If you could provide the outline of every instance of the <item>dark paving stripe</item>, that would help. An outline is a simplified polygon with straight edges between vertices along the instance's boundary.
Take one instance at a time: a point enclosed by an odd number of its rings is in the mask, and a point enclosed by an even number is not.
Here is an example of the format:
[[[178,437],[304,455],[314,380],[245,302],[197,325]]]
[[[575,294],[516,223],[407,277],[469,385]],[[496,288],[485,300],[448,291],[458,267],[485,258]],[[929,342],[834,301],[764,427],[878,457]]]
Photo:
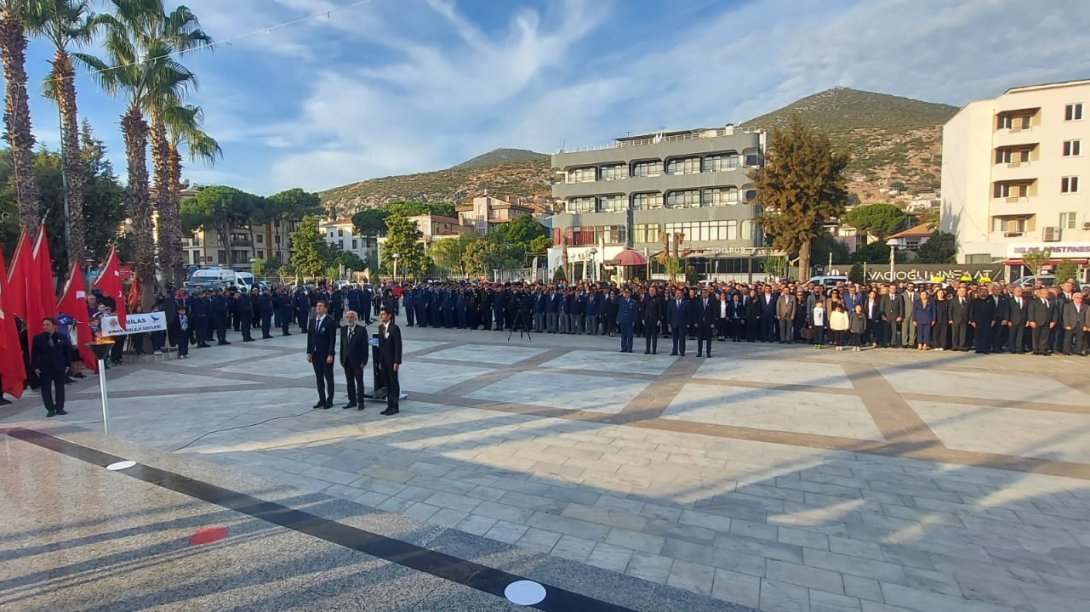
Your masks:
[[[881,374],[877,368],[856,364],[842,364],[844,369],[866,408],[885,439],[893,445],[907,445],[917,448],[934,447],[943,448],[942,443],[922,418],[915,413],[904,399]]]
[[[1090,415],[1090,406],[1074,404],[1069,405],[1040,402],[1033,402],[1017,400],[1002,400],[983,398],[973,398],[961,396],[952,396],[945,394],[909,393],[901,393],[902,398],[911,401],[923,401],[939,403],[981,406],[991,408],[1009,408],[1045,412],[1054,412]],[[1041,397],[1047,399],[1047,394]]]
[[[504,590],[511,583],[526,578],[443,553],[346,525],[305,512],[140,463],[121,472],[136,479],[350,549],[472,588],[506,600]],[[13,429],[6,432],[9,436],[100,467],[125,459],[47,434],[27,429]],[[547,612],[586,611],[626,611],[631,609],[543,583],[547,594],[543,601],[533,607]]]

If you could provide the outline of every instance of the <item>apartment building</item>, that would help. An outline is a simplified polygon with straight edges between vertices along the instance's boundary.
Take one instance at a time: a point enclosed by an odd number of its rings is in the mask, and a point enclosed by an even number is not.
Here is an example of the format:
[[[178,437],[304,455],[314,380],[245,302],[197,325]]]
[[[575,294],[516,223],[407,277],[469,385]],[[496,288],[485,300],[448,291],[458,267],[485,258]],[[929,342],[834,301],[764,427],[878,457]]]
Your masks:
[[[485,195],[473,198],[472,203],[457,206],[458,222],[462,225],[471,227],[480,235],[486,235],[493,228],[500,224],[508,223],[519,217],[537,214],[544,211],[535,204],[525,204],[519,201],[513,202]]]
[[[1090,254],[1090,189],[1090,152],[1083,152],[1084,144],[1090,147],[1090,79],[1011,88],[995,99],[976,101],[966,106],[943,127],[942,203],[941,230],[956,234],[960,263],[987,263],[1004,260],[1009,279],[1026,273],[1021,256],[1031,250],[1050,250],[1054,264],[1066,259],[1079,264],[1082,277],[1086,281]]]
[[[338,246],[344,251],[353,253],[365,261],[378,262],[378,239],[373,236],[364,236],[357,233],[351,218],[346,217],[338,220],[332,220],[321,223],[319,228],[328,244]]]
[[[422,235],[422,240],[426,245],[437,239],[454,237],[473,232],[474,228],[470,226],[461,224],[458,219],[434,214],[425,214],[406,218],[416,224]]]
[[[664,274],[654,257],[665,248],[678,253],[705,279],[746,279],[761,271],[762,238],[757,223],[756,191],[747,174],[764,163],[765,132],[726,127],[652,133],[619,138],[609,145],[572,151],[562,151],[552,156],[552,165],[561,180],[553,184],[552,196],[563,204],[563,211],[551,217],[555,248],[550,251],[550,272],[566,260],[576,278],[601,278],[617,270],[603,269],[614,257],[629,247],[649,256],[652,276]],[[668,235],[669,246],[661,240]]]
[[[239,224],[231,228],[227,240],[230,244],[228,248],[217,232],[210,230],[196,230],[191,236],[183,238],[184,264],[190,267],[196,267],[217,265],[227,267],[237,271],[252,271],[254,260],[259,259],[266,262],[276,259],[286,264],[290,263],[291,251],[290,235],[296,230],[296,222],[278,220],[265,224]]]

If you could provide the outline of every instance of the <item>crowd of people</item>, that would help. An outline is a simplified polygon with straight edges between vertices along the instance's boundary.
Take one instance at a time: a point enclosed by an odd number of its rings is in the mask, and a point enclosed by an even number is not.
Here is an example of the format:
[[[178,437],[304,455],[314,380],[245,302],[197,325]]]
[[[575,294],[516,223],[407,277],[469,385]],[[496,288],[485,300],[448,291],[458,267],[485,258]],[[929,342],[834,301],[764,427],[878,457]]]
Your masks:
[[[686,355],[687,341],[697,340],[697,356],[711,355],[711,340],[832,346],[837,350],[875,348],[1049,354],[1087,355],[1090,329],[1090,292],[1069,279],[1057,287],[1019,287],[997,283],[840,283],[830,287],[792,281],[743,283],[734,281],[691,284],[670,282],[596,283],[433,283],[405,286],[403,304],[408,326],[587,335],[621,336],[621,352],[632,352],[633,337],[645,338],[645,353],[656,354],[659,337],[671,338],[671,354]]]

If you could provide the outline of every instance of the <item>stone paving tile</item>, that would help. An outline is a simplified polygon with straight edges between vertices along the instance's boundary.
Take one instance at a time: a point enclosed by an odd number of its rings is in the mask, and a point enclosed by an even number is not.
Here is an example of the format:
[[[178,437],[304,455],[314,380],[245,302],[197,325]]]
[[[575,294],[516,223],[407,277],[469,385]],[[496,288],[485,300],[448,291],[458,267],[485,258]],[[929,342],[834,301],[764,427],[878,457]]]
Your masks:
[[[843,578],[845,594],[851,597],[862,600],[867,600],[880,603],[884,603],[881,587],[879,582],[872,579],[844,574]]]
[[[711,594],[716,570],[712,567],[675,559],[667,581],[667,585],[706,594]]]
[[[587,564],[609,570],[622,573],[625,571],[634,552],[630,549],[605,543],[599,543],[590,554],[586,561]]]
[[[552,549],[551,554],[564,558],[580,562],[585,562],[599,542],[568,535],[563,535]]]
[[[810,587],[832,593],[844,594],[844,588],[841,574],[837,572],[810,567],[798,564],[768,559],[766,563],[766,576],[770,579],[781,582],[802,586]]]
[[[809,601],[809,592],[807,588],[762,578],[761,585],[759,609],[771,612],[809,612],[810,608]]]
[[[861,611],[861,603],[859,599],[851,597],[810,589],[810,608],[811,612],[857,612]]]
[[[627,574],[653,582],[666,584],[674,560],[668,557],[639,551],[634,551],[626,569]]]
[[[760,605],[760,597],[761,579],[755,576],[730,571],[722,569],[716,569],[712,589],[712,593],[715,597],[739,604],[756,608]]]

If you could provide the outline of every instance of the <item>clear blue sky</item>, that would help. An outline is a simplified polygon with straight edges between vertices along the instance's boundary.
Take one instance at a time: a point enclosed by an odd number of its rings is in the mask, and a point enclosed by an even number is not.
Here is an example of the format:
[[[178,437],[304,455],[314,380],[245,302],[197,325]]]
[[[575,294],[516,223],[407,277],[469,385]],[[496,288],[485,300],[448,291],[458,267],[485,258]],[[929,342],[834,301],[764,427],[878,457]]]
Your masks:
[[[742,121],[828,87],[840,85],[959,105],[1022,84],[1090,77],[1090,13],[1082,0],[751,0],[375,0],[287,28],[259,33],[183,59],[200,77],[200,88],[191,101],[205,108],[208,131],[222,143],[226,157],[213,167],[189,166],[186,178],[205,184],[229,184],[263,194],[294,186],[317,190],[372,177],[440,169],[500,146],[551,152],[563,146],[595,144],[629,132],[725,124]],[[352,0],[193,0],[186,2],[212,37],[221,40],[356,2]],[[80,110],[107,144],[119,173],[124,174],[124,155],[119,130],[120,102],[100,94],[87,76],[79,77]],[[55,148],[58,132],[55,106],[35,94],[31,103],[38,141]],[[34,94],[52,51],[42,41],[32,41],[27,59]]]

